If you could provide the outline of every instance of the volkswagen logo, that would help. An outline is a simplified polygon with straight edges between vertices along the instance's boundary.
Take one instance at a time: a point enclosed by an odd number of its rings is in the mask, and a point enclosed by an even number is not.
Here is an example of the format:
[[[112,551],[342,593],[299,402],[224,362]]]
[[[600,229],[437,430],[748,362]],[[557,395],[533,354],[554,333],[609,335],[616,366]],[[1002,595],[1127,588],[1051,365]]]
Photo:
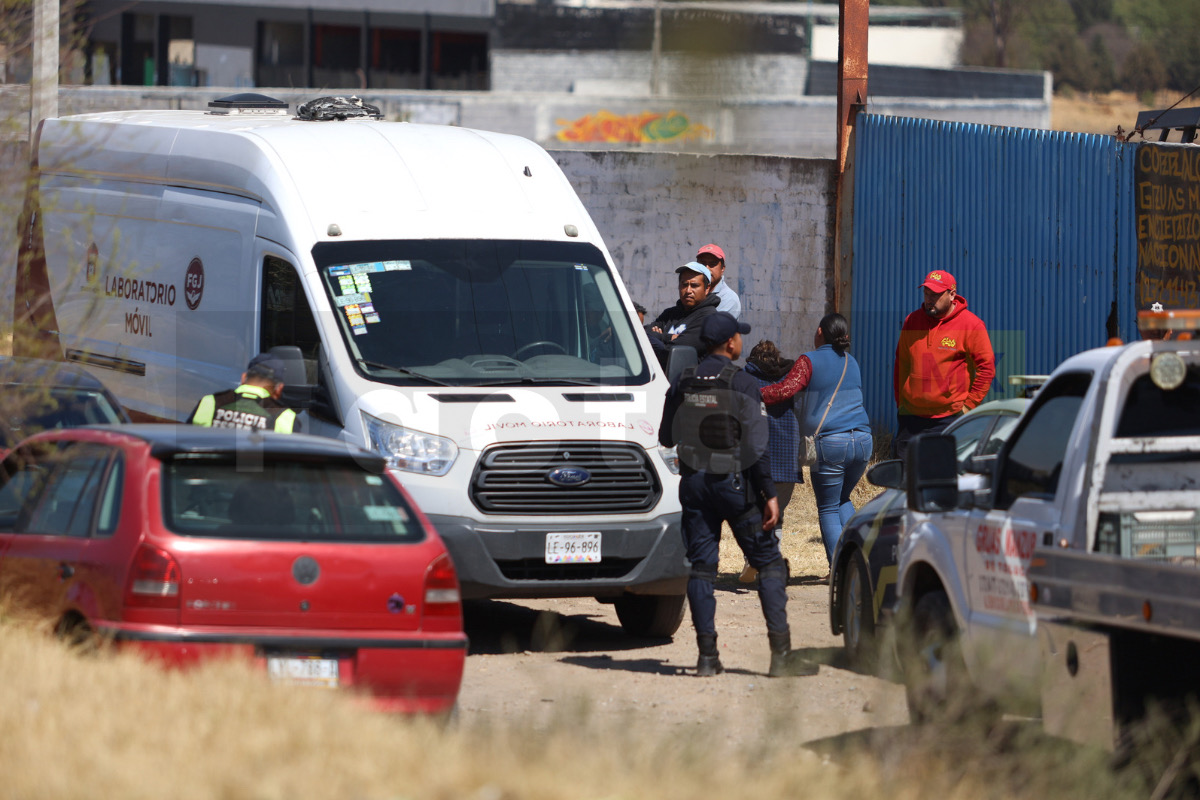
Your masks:
[[[589,471],[581,467],[567,466],[553,469],[547,473],[547,479],[552,483],[559,486],[578,486],[587,483],[592,477]]]
[[[294,561],[292,568],[293,577],[302,585],[309,585],[315,582],[319,576],[320,570],[317,562],[312,558],[308,556],[301,556]]]

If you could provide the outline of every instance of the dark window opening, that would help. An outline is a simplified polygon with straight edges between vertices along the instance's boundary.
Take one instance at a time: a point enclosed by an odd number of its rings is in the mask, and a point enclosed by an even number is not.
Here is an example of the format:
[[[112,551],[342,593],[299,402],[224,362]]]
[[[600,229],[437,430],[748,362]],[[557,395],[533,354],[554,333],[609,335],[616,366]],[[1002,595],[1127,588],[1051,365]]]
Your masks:
[[[1117,428],[1116,437],[1127,438],[1158,436],[1200,436],[1200,369],[1191,366],[1182,385],[1173,390],[1164,390],[1154,385],[1149,374],[1144,375],[1135,380],[1127,395]]]
[[[488,38],[486,34],[476,34],[452,32],[434,32],[432,39],[432,72],[434,89],[486,89],[488,80]]]
[[[296,270],[288,262],[273,256],[264,258],[261,300],[260,352],[266,352],[277,345],[294,345],[299,347],[304,357],[307,381],[312,384],[317,382],[317,356],[320,343],[320,337],[313,315]]]
[[[256,80],[258,86],[306,86],[308,81],[305,69],[304,54],[304,26],[298,23],[260,22],[258,26]]]
[[[1051,500],[1056,493],[1068,447],[1084,398],[1091,383],[1091,374],[1076,373],[1061,376],[1044,387],[1028,411],[1004,462],[997,495],[997,507],[1008,508],[1019,497],[1027,495]]]

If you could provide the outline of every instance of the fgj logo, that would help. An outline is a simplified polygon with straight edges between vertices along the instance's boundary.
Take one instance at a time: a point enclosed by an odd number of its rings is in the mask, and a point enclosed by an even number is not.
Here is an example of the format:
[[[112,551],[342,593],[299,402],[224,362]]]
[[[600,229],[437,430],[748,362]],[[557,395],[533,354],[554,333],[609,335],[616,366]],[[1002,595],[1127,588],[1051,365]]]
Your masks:
[[[186,272],[184,285],[185,291],[185,302],[190,310],[195,310],[201,302],[205,282],[203,265],[199,257],[195,257],[189,264]]]
[[[97,268],[99,252],[96,243],[92,242],[89,246],[87,251],[86,266],[86,280],[89,284],[95,279]]]

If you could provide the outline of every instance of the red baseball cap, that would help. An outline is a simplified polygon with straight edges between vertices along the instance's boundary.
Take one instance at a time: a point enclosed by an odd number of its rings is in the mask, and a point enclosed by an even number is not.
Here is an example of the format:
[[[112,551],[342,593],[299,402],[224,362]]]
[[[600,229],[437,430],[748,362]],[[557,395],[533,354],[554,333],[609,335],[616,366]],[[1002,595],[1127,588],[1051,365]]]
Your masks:
[[[708,253],[714,255],[719,259],[723,261],[725,260],[725,255],[722,249],[717,244],[707,244],[698,249],[697,256]]]
[[[928,288],[932,291],[940,293],[950,290],[956,290],[956,280],[950,273],[944,270],[934,270],[927,275],[921,286]]]

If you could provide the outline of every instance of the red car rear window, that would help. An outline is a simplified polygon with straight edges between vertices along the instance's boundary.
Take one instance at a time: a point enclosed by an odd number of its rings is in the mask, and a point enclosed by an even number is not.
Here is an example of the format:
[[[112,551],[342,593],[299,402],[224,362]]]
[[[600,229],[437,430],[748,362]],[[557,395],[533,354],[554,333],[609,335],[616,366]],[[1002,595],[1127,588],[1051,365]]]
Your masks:
[[[423,540],[425,533],[401,494],[386,477],[368,472],[351,463],[306,463],[266,461],[247,471],[246,466],[224,458],[179,458],[164,463],[163,496],[164,519],[168,528],[177,534],[226,538],[274,540],[384,542],[405,543]]]

